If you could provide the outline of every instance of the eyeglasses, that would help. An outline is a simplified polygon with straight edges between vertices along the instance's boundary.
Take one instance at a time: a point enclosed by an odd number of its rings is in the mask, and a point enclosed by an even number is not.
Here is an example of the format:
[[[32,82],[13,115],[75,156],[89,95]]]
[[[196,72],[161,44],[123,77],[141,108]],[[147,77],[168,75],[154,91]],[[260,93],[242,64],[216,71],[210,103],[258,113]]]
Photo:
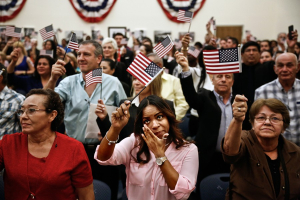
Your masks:
[[[44,109],[37,109],[33,108],[29,108],[25,110],[20,109],[16,111],[18,112],[16,112],[18,116],[22,116],[24,113],[25,112],[28,116],[32,116],[33,115],[38,111],[47,111]]]
[[[281,121],[283,121],[283,119],[280,119],[276,117],[264,117],[260,116],[262,117],[256,117],[255,120],[260,123],[264,123],[268,118],[270,122],[274,124],[277,124]]]

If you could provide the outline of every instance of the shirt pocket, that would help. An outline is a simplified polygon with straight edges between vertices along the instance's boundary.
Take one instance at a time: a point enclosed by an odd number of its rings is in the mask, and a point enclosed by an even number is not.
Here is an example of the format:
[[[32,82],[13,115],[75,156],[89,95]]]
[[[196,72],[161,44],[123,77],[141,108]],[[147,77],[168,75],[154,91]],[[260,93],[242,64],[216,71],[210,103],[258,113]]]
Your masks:
[[[182,162],[171,162],[171,164],[173,167],[178,173],[179,175],[181,170],[182,164]],[[167,186],[167,184],[163,175],[161,172],[161,171],[160,169],[160,174],[158,180],[160,186]]]
[[[147,164],[140,164],[133,161],[130,162],[129,173],[129,183],[133,185],[143,186],[144,185],[144,181],[146,177],[146,175],[148,171],[149,165]]]

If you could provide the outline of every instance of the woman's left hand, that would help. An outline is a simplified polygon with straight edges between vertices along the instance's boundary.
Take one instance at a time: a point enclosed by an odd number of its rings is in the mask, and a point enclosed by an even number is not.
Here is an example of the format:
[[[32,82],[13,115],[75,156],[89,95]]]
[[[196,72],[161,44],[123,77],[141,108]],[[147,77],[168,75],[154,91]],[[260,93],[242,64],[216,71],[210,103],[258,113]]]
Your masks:
[[[143,129],[144,133],[142,136],[148,147],[150,151],[154,154],[156,158],[160,157],[164,157],[165,155],[165,151],[166,139],[163,138],[167,138],[168,134],[169,133],[164,134],[162,139],[160,139],[155,135],[154,134],[147,125],[144,125]]]

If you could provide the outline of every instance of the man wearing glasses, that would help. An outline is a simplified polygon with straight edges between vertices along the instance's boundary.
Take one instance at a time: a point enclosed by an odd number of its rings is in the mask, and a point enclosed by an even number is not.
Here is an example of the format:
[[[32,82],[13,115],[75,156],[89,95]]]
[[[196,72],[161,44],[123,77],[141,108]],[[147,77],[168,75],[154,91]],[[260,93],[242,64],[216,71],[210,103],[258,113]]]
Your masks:
[[[275,73],[279,76],[277,79],[266,84],[256,89],[255,94],[255,99],[264,98],[264,99],[271,98],[275,98],[283,102],[287,107],[290,113],[291,120],[290,125],[283,134],[285,138],[291,141],[300,146],[300,80],[296,79],[296,75],[299,69],[297,58],[293,53],[284,53],[277,57],[276,62],[274,68]]]
[[[1,140],[3,136],[7,134],[11,134],[22,131],[21,130],[20,123],[19,124],[19,119],[16,113],[18,109],[20,109],[21,105],[25,98],[24,96],[12,90],[7,87],[7,72],[5,67],[1,64],[0,65],[0,138]]]

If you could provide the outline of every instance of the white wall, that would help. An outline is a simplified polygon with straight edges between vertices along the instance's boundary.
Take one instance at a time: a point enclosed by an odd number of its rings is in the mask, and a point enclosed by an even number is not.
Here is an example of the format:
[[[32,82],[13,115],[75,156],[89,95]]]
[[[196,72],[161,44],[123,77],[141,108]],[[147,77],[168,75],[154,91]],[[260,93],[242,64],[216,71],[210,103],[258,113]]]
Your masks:
[[[82,30],[90,36],[92,25],[96,30],[100,28],[102,35],[107,36],[108,26],[125,26],[132,30],[141,28],[146,29],[148,37],[153,38],[153,34],[155,30],[164,31],[172,31],[172,38],[178,38],[178,32],[188,31],[188,24],[178,24],[169,20],[166,16],[156,0],[118,0],[105,20],[99,23],[88,23],[84,21],[78,16],[68,0],[27,0],[23,9],[15,19],[0,24],[3,25],[14,25],[20,27],[32,27],[38,30],[52,23],[55,28],[60,28],[64,31],[71,30]],[[288,26],[293,24],[296,29],[300,29],[300,0],[210,0],[206,0],[205,4],[193,20],[191,30],[195,32],[195,36],[196,40],[203,42],[205,31],[205,25],[212,15],[216,19],[217,25],[243,25],[244,30],[251,30],[252,34],[259,39],[275,39],[278,33],[283,31],[287,32]],[[60,39],[64,38],[64,32],[59,34]],[[39,35],[39,47],[43,41]]]

